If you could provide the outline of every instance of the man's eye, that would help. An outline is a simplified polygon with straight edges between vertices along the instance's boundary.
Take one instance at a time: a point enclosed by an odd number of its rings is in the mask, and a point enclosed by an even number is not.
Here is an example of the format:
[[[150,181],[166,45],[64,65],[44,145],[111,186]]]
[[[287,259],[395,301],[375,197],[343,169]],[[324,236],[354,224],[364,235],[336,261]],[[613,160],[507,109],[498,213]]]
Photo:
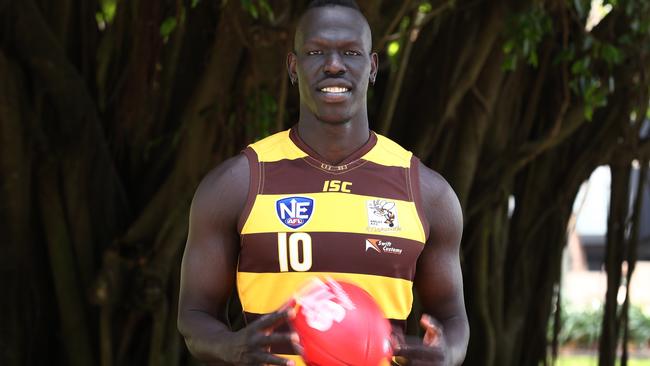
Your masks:
[[[322,52],[318,50],[313,50],[315,51],[309,51],[308,50],[307,55],[318,55],[322,54]]]
[[[351,50],[349,50],[345,52],[345,55],[352,56],[357,56],[361,55],[361,53],[357,51]]]

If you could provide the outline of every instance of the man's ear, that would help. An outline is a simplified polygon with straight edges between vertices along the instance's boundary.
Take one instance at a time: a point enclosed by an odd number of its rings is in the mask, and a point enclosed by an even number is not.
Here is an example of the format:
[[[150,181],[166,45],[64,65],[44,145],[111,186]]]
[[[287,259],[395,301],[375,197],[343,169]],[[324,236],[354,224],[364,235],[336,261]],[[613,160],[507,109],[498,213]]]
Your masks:
[[[296,83],[297,79],[296,65],[297,61],[297,55],[293,52],[288,52],[286,63],[288,75],[293,86]]]
[[[378,55],[376,52],[372,52],[370,56],[371,60],[370,81],[371,85],[374,85],[377,76],[378,70]]]

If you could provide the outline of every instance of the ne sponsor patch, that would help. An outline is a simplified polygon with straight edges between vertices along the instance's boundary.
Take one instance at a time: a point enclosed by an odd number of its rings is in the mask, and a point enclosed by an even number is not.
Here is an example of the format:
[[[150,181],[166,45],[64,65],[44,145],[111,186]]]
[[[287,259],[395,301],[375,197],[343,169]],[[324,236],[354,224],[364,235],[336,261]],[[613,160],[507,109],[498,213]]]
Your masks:
[[[291,229],[297,229],[303,226],[308,222],[312,215],[314,207],[314,200],[308,197],[294,196],[281,199],[276,201],[276,212],[279,219],[284,225]]]

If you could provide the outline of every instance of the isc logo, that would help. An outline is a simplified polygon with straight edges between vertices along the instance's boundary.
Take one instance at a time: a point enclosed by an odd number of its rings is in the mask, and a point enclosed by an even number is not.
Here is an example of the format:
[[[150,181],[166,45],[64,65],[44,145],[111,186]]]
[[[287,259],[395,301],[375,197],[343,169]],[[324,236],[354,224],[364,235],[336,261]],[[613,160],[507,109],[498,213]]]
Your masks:
[[[312,215],[314,206],[314,201],[312,198],[295,196],[282,199],[276,201],[276,213],[281,222],[286,226],[292,229],[296,229],[306,224]]]
[[[324,182],[323,191],[324,192],[338,192],[351,193],[351,192],[350,188],[352,184],[353,183],[344,181],[336,180],[328,180]]]

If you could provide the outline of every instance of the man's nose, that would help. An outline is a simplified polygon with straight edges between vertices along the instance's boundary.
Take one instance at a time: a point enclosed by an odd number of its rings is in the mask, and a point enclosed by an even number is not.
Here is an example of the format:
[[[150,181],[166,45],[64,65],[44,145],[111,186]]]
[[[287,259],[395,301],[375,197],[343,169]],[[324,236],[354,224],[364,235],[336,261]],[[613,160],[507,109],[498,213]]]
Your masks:
[[[326,58],[324,68],[324,72],[329,75],[340,75],[346,72],[346,68],[340,55],[336,52],[330,52]]]

